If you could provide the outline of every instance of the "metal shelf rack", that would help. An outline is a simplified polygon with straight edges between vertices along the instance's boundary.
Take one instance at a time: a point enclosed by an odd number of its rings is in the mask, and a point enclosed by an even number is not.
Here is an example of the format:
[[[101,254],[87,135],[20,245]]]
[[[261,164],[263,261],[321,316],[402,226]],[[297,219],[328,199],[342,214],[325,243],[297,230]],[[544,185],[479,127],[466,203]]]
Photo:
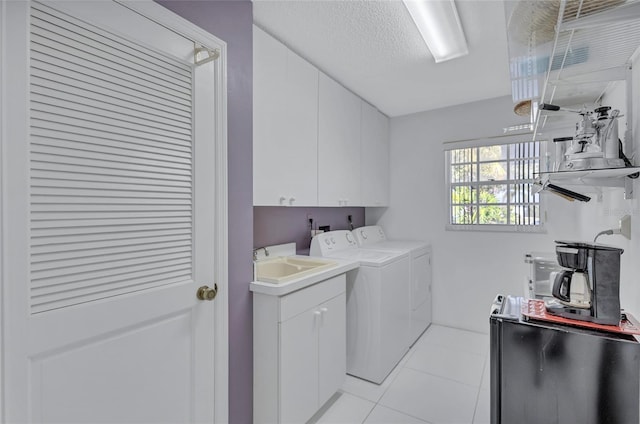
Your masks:
[[[618,81],[625,81],[627,96],[624,114],[629,117],[633,116],[631,66],[640,45],[640,0],[526,0],[515,2],[506,2],[505,9],[506,13],[513,99],[515,103],[531,101],[531,120],[535,138],[546,131],[562,127],[571,128],[575,122],[575,117],[564,113],[550,112],[537,109],[537,104],[550,103],[566,108],[579,109],[584,105],[591,107],[599,106],[603,95]],[[613,170],[576,171],[541,174],[542,182],[553,180],[567,184],[596,186],[625,187],[625,198],[633,198],[633,180],[625,177],[638,171],[634,167]],[[624,150],[630,158],[633,154],[632,119],[628,119],[624,139]],[[618,171],[624,175],[611,176]]]

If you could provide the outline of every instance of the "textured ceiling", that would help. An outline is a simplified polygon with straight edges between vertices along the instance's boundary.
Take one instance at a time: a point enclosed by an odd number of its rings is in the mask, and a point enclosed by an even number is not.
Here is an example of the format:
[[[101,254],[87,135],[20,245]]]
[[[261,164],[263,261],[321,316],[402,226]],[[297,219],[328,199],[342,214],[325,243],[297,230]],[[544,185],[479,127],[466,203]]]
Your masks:
[[[254,22],[329,75],[388,115],[397,116],[511,94],[509,75],[504,6],[502,0],[455,0],[465,32],[470,52],[468,56],[439,64],[435,63],[405,7],[401,0],[254,0]]]

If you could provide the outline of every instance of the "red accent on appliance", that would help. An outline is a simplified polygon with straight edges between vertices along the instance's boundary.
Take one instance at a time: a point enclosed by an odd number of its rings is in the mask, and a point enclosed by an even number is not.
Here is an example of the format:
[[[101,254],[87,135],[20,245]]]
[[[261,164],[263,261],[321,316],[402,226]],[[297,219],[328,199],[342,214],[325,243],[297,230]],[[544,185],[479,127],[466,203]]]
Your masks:
[[[640,324],[630,313],[623,312],[623,318],[618,326],[610,325],[605,325],[579,320],[571,319],[547,313],[544,301],[539,299],[530,299],[522,303],[521,309],[522,315],[532,319],[545,321],[563,324],[592,329],[617,333],[637,335],[640,335]]]

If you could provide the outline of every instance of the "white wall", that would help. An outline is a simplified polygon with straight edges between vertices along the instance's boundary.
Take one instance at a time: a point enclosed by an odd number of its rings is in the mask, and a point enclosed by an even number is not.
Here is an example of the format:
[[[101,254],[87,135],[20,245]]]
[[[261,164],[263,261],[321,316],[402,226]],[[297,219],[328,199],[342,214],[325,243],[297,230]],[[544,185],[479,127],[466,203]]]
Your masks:
[[[554,239],[576,239],[580,234],[579,217],[586,205],[580,202],[569,202],[553,195],[546,195],[548,213],[547,234],[533,234],[463,231],[447,231],[447,198],[445,190],[443,142],[500,135],[502,128],[524,122],[514,114],[511,96],[395,118],[391,122],[390,168],[391,172],[390,207],[386,209],[367,209],[367,223],[380,223],[391,238],[419,239],[429,241],[433,248],[433,317],[434,323],[488,333],[488,312],[490,304],[497,293],[522,295],[527,268],[523,261],[525,252],[534,251],[554,252]]]
[[[640,260],[640,203],[640,185],[634,181],[635,199],[625,200],[623,189],[604,189],[602,202],[590,202],[587,207],[582,209],[579,219],[580,237],[585,240],[591,240],[600,231],[612,228],[617,228],[619,219],[624,215],[631,215],[632,232],[631,241],[620,235],[606,236],[599,237],[597,242],[623,248],[624,252],[621,259],[621,306],[636,317],[640,317]],[[602,104],[620,110],[625,116],[620,119],[619,127],[620,139],[623,137],[629,115],[626,105],[626,84],[620,82],[611,88],[603,98]],[[638,141],[640,102],[638,98],[640,91],[640,71],[634,71],[632,79],[633,93],[633,109],[632,116],[634,139],[630,144],[633,150],[638,151]],[[638,164],[639,157],[636,152],[634,164]],[[626,152],[628,157],[633,152]],[[639,65],[636,61],[634,69]]]

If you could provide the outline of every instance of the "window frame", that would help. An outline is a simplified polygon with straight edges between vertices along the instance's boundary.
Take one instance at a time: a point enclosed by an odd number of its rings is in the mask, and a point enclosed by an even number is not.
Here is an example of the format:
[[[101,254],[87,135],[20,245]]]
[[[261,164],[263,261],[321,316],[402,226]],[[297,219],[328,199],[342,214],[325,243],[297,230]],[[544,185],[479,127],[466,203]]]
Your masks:
[[[533,138],[530,133],[513,135],[444,143],[445,163],[445,188],[446,194],[445,211],[446,220],[445,229],[456,231],[485,231],[531,233],[546,233],[545,225],[546,215],[544,196],[538,195],[539,224],[482,224],[478,222],[474,223],[456,224],[452,223],[453,209],[456,205],[460,206],[468,204],[453,203],[452,195],[454,186],[472,186],[476,187],[498,185],[507,185],[507,191],[506,202],[494,203],[481,203],[478,194],[472,205],[479,207],[484,205],[503,206],[507,208],[507,218],[509,219],[508,211],[510,206],[524,206],[536,204],[510,201],[509,188],[521,184],[532,184],[535,179],[515,179],[511,172],[512,165],[520,161],[538,160],[538,172],[545,172],[543,159],[547,157],[547,144],[545,140]],[[460,149],[510,145],[529,142],[538,142],[538,156],[528,156],[519,158],[511,157],[511,148],[507,148],[506,158],[485,160],[480,160],[480,154],[477,150],[475,161],[472,156],[469,161],[452,163],[452,151]],[[496,163],[506,163],[506,175],[504,180],[480,180],[481,164]],[[474,178],[465,182],[452,182],[452,165],[476,165]],[[537,174],[534,169],[533,175]]]

